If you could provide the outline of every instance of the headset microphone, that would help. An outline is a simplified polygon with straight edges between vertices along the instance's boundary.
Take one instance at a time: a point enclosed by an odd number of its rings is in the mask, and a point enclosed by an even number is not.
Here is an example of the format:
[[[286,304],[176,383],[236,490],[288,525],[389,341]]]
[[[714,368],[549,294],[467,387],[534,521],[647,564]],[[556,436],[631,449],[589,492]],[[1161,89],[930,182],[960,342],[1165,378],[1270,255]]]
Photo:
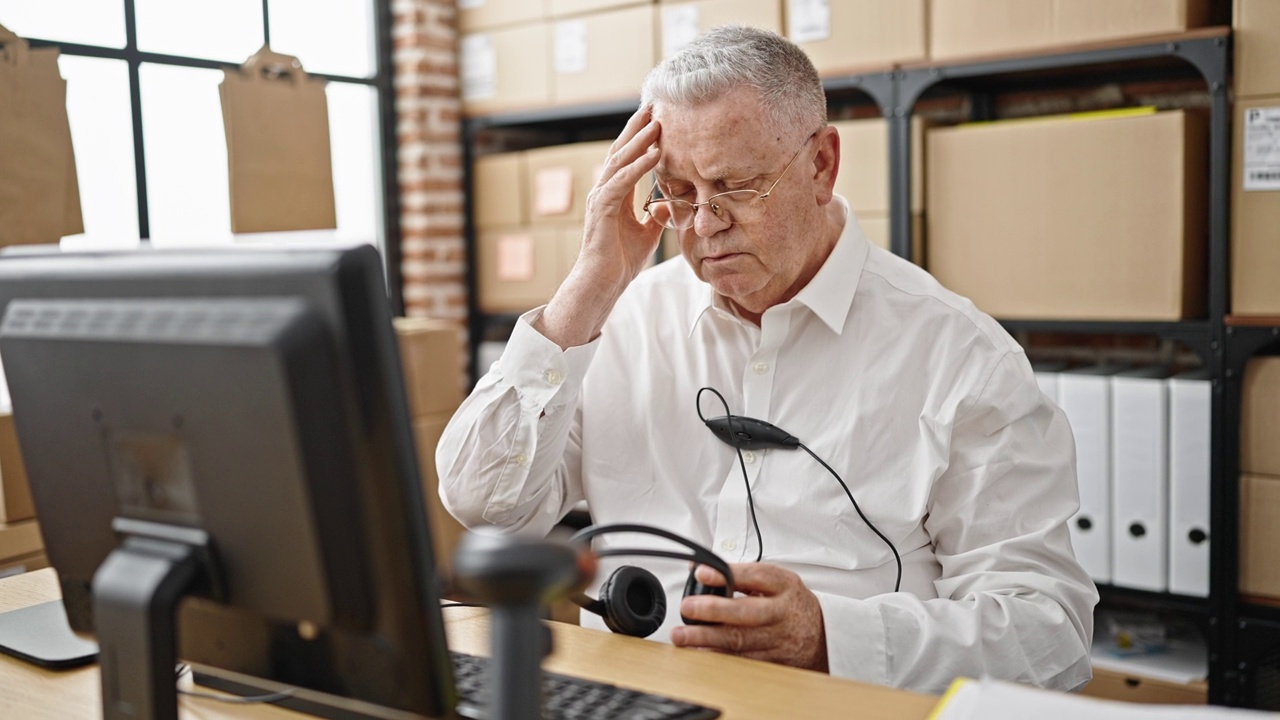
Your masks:
[[[775,449],[794,449],[799,447],[800,441],[782,429],[763,420],[742,416],[722,416],[703,419],[704,423],[722,441],[734,447],[746,450]]]

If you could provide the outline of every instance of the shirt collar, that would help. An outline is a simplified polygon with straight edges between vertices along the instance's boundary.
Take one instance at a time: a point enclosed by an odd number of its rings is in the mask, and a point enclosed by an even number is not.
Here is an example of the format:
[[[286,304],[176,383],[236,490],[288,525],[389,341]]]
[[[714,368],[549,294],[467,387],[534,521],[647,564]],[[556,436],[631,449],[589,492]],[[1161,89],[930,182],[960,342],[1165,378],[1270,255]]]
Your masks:
[[[807,307],[834,332],[838,334],[842,331],[853,300],[868,253],[868,244],[847,202],[842,196],[834,195],[833,201],[838,202],[844,211],[846,221],[836,245],[816,275],[790,302],[799,302]],[[709,284],[705,284],[704,302],[695,303],[690,307],[689,332],[690,337],[707,312],[719,312],[735,318],[736,313],[725,299],[717,295]]]

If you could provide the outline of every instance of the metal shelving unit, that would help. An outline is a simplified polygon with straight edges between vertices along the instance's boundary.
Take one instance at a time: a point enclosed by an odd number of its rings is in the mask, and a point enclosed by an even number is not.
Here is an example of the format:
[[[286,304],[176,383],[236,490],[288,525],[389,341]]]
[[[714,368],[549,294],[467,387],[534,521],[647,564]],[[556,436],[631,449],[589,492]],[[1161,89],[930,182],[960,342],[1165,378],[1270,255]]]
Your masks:
[[[890,222],[891,250],[902,257],[910,258],[911,118],[920,99],[962,92],[970,97],[974,119],[991,119],[995,93],[1028,90],[1063,90],[1097,83],[1099,78],[1114,81],[1200,79],[1210,96],[1209,181],[1206,283],[1208,317],[1180,322],[1137,322],[1002,320],[1002,324],[1011,332],[1095,335],[1142,335],[1178,342],[1197,354],[1211,374],[1213,390],[1211,454],[1211,575],[1208,599],[1101,586],[1104,602],[1179,614],[1205,627],[1209,650],[1209,698],[1212,703],[1280,708],[1280,608],[1243,603],[1237,594],[1238,556],[1237,534],[1241,382],[1245,362],[1256,353],[1280,353],[1280,317],[1271,325],[1241,325],[1229,320],[1229,193],[1231,35],[1229,28],[1207,28],[1184,33],[939,63],[923,63],[823,81],[834,104],[858,93],[871,99],[889,121]],[[477,132],[504,127],[569,129],[613,121],[618,129],[637,103],[631,102],[521,113],[468,120],[464,130],[467,173]],[[473,349],[489,323],[514,322],[513,315],[485,316],[476,307],[473,275],[470,307]],[[474,242],[468,244],[470,267],[474,269]],[[473,237],[468,193],[468,238]]]

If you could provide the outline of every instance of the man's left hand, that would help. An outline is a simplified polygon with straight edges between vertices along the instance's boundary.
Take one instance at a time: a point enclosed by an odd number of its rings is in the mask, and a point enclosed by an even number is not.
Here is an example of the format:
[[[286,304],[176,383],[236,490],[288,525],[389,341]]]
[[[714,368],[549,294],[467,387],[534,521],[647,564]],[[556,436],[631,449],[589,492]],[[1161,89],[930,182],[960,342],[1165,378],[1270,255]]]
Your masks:
[[[746,597],[726,598],[709,595],[690,596],[683,599],[679,610],[686,617],[716,624],[678,626],[672,629],[671,640],[676,646],[704,648],[746,657],[826,672],[828,667],[823,616],[818,599],[805,585],[797,574],[778,566],[764,563],[731,564],[737,591]],[[697,568],[697,579],[707,585],[724,586],[724,577],[706,565]]]

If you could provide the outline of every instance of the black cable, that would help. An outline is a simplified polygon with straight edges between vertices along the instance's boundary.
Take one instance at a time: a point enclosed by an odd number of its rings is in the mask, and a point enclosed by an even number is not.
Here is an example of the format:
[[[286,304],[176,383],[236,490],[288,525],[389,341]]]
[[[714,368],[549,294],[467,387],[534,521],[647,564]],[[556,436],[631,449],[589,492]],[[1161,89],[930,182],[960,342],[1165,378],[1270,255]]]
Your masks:
[[[464,608],[485,608],[488,606],[481,603],[463,602],[448,602],[439,604],[441,608],[463,607]]]
[[[760,562],[763,555],[763,542],[755,511],[753,496],[748,474],[742,452],[740,447],[735,446],[735,448],[744,480],[752,522],[757,539],[758,547],[756,562]],[[725,409],[726,417],[731,424],[734,418],[724,397],[715,388],[704,387],[699,390],[695,400],[699,417],[705,424],[706,420],[701,411],[700,402],[701,394],[705,391],[710,391],[721,401]]]
[[[902,563],[899,553],[894,545],[867,517],[860,508],[853,495],[845,482],[835,470],[804,444],[800,442],[799,446],[831,473],[841,485],[856,511],[864,522],[890,549],[895,559],[897,567],[897,575],[894,587],[894,592],[899,592],[902,575]]]

